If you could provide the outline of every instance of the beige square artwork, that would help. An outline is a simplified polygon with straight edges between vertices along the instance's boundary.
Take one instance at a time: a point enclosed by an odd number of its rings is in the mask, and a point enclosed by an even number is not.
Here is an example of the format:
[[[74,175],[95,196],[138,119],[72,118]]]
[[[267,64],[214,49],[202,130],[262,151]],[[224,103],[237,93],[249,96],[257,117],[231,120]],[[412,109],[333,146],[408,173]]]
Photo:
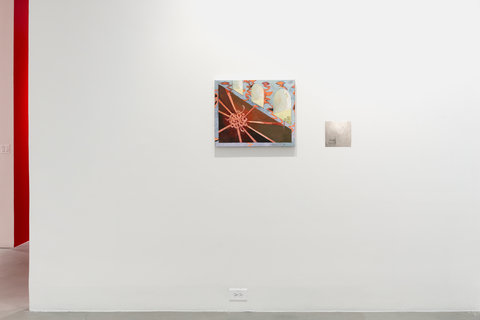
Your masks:
[[[351,147],[351,121],[325,121],[325,147]]]

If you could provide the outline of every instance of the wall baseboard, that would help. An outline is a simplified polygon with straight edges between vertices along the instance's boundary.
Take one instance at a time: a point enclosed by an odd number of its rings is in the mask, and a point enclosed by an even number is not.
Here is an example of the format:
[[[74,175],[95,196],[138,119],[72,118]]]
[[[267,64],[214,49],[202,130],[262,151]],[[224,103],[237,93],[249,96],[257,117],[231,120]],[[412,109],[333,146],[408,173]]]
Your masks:
[[[24,320],[31,319],[40,320],[61,319],[61,313],[65,315],[64,319],[75,320],[103,320],[107,319],[126,320],[149,320],[153,319],[160,320],[266,320],[344,320],[480,320],[480,312],[33,312],[23,311],[9,316],[3,320]]]

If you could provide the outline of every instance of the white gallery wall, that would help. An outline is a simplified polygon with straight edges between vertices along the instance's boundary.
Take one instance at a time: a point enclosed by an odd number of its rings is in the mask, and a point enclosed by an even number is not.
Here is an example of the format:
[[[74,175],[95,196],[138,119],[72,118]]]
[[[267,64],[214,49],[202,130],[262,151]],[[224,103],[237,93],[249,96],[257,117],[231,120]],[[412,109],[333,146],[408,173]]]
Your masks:
[[[480,4],[479,0],[327,1],[30,0],[30,106],[31,246],[30,302],[32,310],[253,310],[257,311],[366,310],[480,310],[480,148],[479,135],[480,101]],[[297,84],[297,148],[214,149],[213,79],[258,79],[295,79]],[[324,148],[324,122],[328,120],[352,120],[352,148]],[[248,288],[248,302],[229,302],[228,288]]]
[[[11,150],[4,153],[0,153],[0,247],[12,247],[14,243],[14,180],[13,165],[14,161],[13,154],[13,71],[13,63],[14,7],[14,0],[1,0],[0,3],[0,149]]]

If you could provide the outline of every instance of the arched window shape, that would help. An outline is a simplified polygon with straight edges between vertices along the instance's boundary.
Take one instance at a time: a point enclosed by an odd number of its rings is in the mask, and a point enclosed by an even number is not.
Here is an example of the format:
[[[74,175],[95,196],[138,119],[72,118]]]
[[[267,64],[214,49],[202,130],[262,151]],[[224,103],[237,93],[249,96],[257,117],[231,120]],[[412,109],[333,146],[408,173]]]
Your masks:
[[[264,105],[264,90],[262,85],[260,84],[254,84],[252,87],[251,94],[251,98],[253,103],[257,104],[259,106],[263,107]]]
[[[241,94],[243,94],[244,89],[243,88],[243,80],[233,80],[233,90]]]
[[[273,112],[276,116],[285,121],[290,122],[291,122],[292,106],[292,101],[291,96],[287,90],[283,88],[281,88],[274,94],[273,101]]]

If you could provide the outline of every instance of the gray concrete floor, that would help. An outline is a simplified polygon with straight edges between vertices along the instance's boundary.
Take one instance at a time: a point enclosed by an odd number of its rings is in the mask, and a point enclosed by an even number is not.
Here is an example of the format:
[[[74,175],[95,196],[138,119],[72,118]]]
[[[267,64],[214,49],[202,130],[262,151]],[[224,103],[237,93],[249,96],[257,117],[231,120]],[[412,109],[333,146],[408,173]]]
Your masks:
[[[28,263],[29,247],[28,243],[14,249],[0,249],[0,320],[480,320],[480,313],[470,313],[466,312],[454,313],[335,313],[258,313],[244,312],[240,313],[206,312],[202,313],[148,312],[112,313],[108,312],[84,313],[86,312],[71,313],[28,312]]]
[[[28,299],[28,277],[29,255],[29,244],[27,243],[13,249],[0,249],[0,320],[11,314],[14,314],[27,309],[29,304]]]
[[[253,313],[249,312],[233,313],[214,312],[194,313],[150,312],[142,313],[133,312],[123,313],[39,313],[19,312],[6,317],[1,320],[476,320],[480,319],[480,314],[463,312],[455,313],[352,313]]]

